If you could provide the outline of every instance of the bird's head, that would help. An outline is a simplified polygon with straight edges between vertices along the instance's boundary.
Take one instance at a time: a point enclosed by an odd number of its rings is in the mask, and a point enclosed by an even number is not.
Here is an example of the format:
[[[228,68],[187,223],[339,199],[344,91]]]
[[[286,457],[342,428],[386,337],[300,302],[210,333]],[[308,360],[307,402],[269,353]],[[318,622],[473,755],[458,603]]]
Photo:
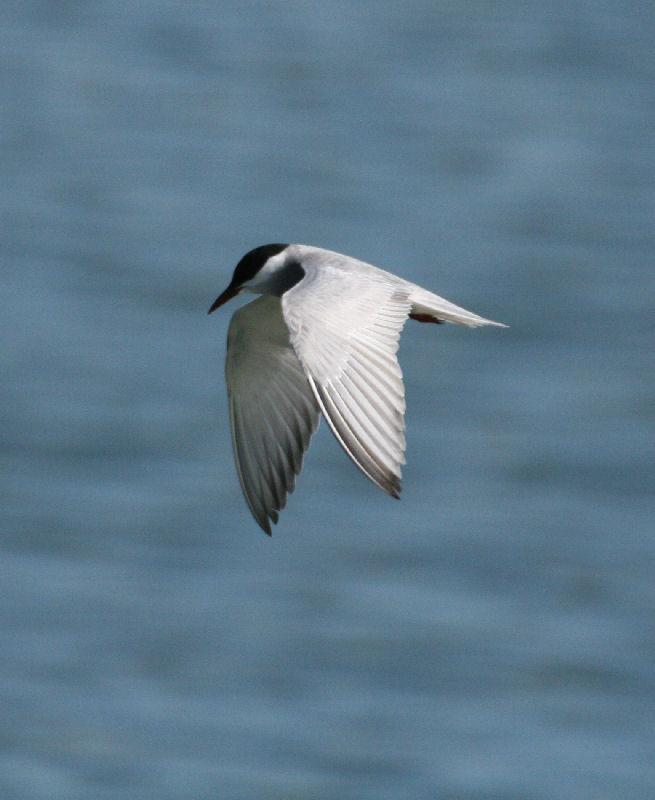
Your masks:
[[[236,266],[230,283],[214,302],[208,312],[209,314],[240,293],[270,294],[279,296],[302,278],[305,272],[290,251],[290,245],[277,243],[259,246],[245,254]]]

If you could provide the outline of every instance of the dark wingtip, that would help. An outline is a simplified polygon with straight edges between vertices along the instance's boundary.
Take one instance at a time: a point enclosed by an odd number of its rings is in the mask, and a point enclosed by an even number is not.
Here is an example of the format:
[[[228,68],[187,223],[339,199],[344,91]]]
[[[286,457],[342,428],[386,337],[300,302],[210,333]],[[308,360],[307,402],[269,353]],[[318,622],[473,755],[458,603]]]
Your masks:
[[[272,537],[271,524],[269,518],[265,515],[263,519],[258,516],[254,516],[257,523],[262,530],[268,537]]]

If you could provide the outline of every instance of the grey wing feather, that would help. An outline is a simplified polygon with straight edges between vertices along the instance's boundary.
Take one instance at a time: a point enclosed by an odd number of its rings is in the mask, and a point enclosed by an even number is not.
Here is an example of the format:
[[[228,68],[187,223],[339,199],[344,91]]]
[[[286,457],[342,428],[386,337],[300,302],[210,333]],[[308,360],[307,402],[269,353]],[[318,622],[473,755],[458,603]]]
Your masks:
[[[293,491],[296,477],[302,469],[303,457],[319,422],[319,407],[304,371],[290,344],[287,326],[282,317],[279,297],[263,296],[245,306],[234,314],[229,326],[226,369],[232,442],[237,471],[245,499],[255,519],[267,534],[271,534],[270,520],[277,523],[278,513],[285,506],[288,493]]]

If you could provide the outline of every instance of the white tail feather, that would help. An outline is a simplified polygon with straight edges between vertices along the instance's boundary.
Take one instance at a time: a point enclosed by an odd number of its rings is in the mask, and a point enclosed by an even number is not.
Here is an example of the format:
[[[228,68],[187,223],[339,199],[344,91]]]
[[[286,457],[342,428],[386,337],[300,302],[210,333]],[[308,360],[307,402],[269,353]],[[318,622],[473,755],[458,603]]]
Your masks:
[[[409,298],[412,303],[411,314],[424,315],[428,317],[432,317],[437,321],[452,322],[470,327],[477,327],[487,325],[502,327],[508,327],[504,324],[487,319],[454,304],[435,294],[414,285],[411,290]]]

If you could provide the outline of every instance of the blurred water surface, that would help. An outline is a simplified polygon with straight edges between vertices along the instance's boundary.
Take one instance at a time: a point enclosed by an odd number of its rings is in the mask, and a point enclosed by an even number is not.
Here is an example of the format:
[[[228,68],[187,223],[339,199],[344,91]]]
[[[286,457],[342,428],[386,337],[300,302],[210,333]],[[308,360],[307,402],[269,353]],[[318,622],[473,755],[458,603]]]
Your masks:
[[[310,3],[45,2],[9,0],[0,29],[2,272],[0,590],[0,794],[5,800],[149,798],[390,798],[596,800],[655,797],[655,604],[653,334],[655,283],[655,11],[645,2]],[[486,316],[511,324],[508,330],[407,325],[400,352],[407,387],[408,459],[402,503],[392,502],[359,475],[324,428],[314,440],[299,485],[270,541],[246,512],[232,463],[222,369],[230,306],[208,319],[205,312],[245,250],[267,241],[301,241],[347,252],[406,276]]]

